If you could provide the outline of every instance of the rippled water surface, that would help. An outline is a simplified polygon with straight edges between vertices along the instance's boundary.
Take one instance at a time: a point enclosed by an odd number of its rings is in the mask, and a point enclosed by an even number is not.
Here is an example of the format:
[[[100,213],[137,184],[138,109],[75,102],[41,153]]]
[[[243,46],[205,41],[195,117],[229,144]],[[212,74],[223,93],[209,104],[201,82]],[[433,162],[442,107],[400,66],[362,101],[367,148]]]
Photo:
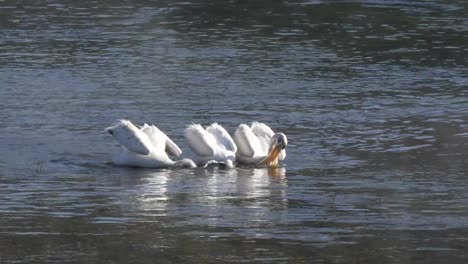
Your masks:
[[[468,70],[468,3],[459,0],[395,1],[300,1],[20,1],[0,0],[0,263],[191,263],[249,262],[262,263],[467,263],[468,257]],[[118,118],[128,118],[136,123],[151,122],[156,124],[186,151],[183,131],[186,124],[219,122],[232,133],[239,123],[259,120],[287,134],[289,141],[287,158],[280,168],[221,168],[165,170],[133,169],[110,166],[108,162],[118,144],[102,130]]]

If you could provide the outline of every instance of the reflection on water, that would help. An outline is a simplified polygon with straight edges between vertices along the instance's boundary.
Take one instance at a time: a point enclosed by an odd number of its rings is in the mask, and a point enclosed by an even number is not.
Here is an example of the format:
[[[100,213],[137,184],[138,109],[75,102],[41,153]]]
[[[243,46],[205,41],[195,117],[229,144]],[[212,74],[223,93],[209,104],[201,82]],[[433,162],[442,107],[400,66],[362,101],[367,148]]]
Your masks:
[[[187,178],[186,174],[182,180],[175,171],[160,171],[147,175],[136,192],[139,210],[144,210],[145,216],[164,217],[173,217],[179,220],[170,224],[184,227],[206,225],[213,227],[225,227],[248,228],[250,223],[258,223],[269,220],[269,210],[287,210],[287,185],[285,168],[277,168],[231,169],[225,170],[215,167],[208,170],[198,169],[196,176]]]
[[[0,263],[65,262],[101,263],[106,262],[129,263],[161,262],[166,263],[240,262],[413,263],[467,263],[468,213],[467,180],[468,111],[466,62],[468,38],[467,3],[461,0],[401,1],[231,1],[60,1],[0,1],[0,99]],[[231,134],[240,123],[260,120],[289,135],[288,156],[282,167],[274,169],[240,167],[232,170],[218,167],[188,170],[139,170],[114,167],[107,164],[116,145],[102,129],[119,118],[128,118],[136,123],[151,122],[161,127],[185,151],[184,129],[187,124],[220,122]]]

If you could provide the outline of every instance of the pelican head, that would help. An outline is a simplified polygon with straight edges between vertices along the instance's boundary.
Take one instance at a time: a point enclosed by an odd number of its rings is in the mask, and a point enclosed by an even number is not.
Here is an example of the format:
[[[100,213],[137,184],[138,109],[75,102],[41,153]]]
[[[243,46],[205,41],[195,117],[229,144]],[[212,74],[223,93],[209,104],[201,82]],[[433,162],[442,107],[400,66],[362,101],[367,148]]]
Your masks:
[[[260,163],[265,164],[268,166],[278,166],[278,161],[280,157],[280,153],[284,152],[288,144],[287,138],[285,134],[280,132],[276,133],[271,137],[270,142],[268,154],[266,158]],[[281,158],[282,160],[284,157],[285,153],[284,153]]]
[[[275,133],[272,137],[270,141],[271,141],[270,145],[272,144],[276,145],[275,144],[282,150],[284,150],[287,146],[288,142],[287,138],[285,134],[281,132],[277,133]]]

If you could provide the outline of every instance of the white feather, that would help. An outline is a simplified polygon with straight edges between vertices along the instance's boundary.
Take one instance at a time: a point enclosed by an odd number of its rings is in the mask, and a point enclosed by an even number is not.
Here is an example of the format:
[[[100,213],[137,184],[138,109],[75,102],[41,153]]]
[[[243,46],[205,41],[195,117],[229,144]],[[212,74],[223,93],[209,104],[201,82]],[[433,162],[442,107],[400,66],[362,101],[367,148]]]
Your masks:
[[[207,132],[213,135],[217,142],[217,145],[225,148],[226,150],[231,151],[235,153],[237,151],[237,147],[234,141],[227,131],[220,125],[218,123],[214,123],[207,127],[206,130]]]
[[[162,168],[163,167],[196,167],[193,161],[186,159],[174,161],[170,159],[166,150],[176,156],[179,156],[182,152],[178,146],[165,134],[159,129],[153,125],[150,126],[146,124],[140,129],[135,126],[128,120],[120,120],[117,124],[105,129],[111,133],[124,148],[122,152],[113,157],[113,162],[117,165],[140,167]]]
[[[250,158],[265,156],[265,153],[257,136],[253,132],[249,126],[245,124],[241,124],[235,132],[234,137],[235,142],[238,147],[237,156],[242,158],[243,157],[252,157]]]
[[[216,139],[210,134],[205,131],[201,125],[197,124],[189,125],[185,131],[185,136],[188,142],[190,149],[197,155],[201,157],[208,157],[213,156],[215,152],[214,147],[216,144]]]
[[[231,167],[235,161],[235,151],[238,149],[233,140],[225,129],[221,125],[214,123],[205,130],[200,124],[193,124],[187,127],[185,132],[185,136],[192,151],[196,156],[196,162],[203,165],[209,163],[223,163]]]
[[[132,151],[140,154],[145,155],[149,154],[152,145],[149,139],[146,134],[139,129],[128,120],[119,120],[117,123],[110,127],[106,128],[106,131],[110,132],[118,142],[124,146],[128,149]]]
[[[279,155],[279,160],[284,160],[286,157],[286,150],[284,149],[282,150],[281,151]]]
[[[147,155],[143,155],[127,150],[125,150],[114,156],[112,160],[114,164],[122,166],[138,167],[155,168],[169,167],[174,163],[168,156],[163,153],[159,151],[154,151],[154,150]]]
[[[253,122],[250,128],[247,124],[240,124],[234,135],[234,140],[238,148],[236,155],[237,160],[242,163],[253,164],[261,164],[269,154],[272,148],[277,142],[271,138],[275,137],[283,139],[287,141],[285,134],[279,133],[275,134],[270,127],[263,123]],[[278,159],[282,160],[286,157],[286,153],[285,149],[282,149],[279,154]]]
[[[163,133],[156,127],[155,126],[151,126],[145,123],[140,129],[140,130],[146,134],[155,149],[164,149],[165,147],[165,143],[167,136]]]
[[[149,138],[154,147],[158,149],[164,150],[169,154],[178,157],[182,154],[182,150],[163,132],[157,127],[153,125],[148,125],[145,123],[141,129]]]
[[[268,154],[269,150],[270,142],[271,139],[274,134],[273,130],[268,126],[263,123],[255,122],[253,122],[251,126],[252,132],[255,134],[259,141],[261,145],[264,155]]]

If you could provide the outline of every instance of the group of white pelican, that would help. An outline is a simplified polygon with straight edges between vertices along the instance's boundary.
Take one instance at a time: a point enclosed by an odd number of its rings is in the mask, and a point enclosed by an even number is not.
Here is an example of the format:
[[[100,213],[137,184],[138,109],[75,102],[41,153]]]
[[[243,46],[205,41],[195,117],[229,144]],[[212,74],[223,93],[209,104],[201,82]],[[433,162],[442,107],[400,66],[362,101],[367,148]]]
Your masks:
[[[234,139],[220,124],[214,123],[204,128],[199,124],[191,124],[185,130],[185,137],[193,154],[193,159],[185,158],[181,159],[182,151],[169,137],[156,126],[145,124],[139,128],[128,120],[119,120],[117,123],[105,129],[122,145],[122,151],[112,157],[112,161],[115,165],[136,167],[159,168],[179,167],[192,168],[199,166],[207,166],[211,164],[223,164],[229,167],[233,167],[237,164],[278,167],[279,160],[284,160],[286,156],[287,138],[284,133],[274,133],[270,127],[262,123],[254,122],[250,126],[241,123],[234,134]]]

